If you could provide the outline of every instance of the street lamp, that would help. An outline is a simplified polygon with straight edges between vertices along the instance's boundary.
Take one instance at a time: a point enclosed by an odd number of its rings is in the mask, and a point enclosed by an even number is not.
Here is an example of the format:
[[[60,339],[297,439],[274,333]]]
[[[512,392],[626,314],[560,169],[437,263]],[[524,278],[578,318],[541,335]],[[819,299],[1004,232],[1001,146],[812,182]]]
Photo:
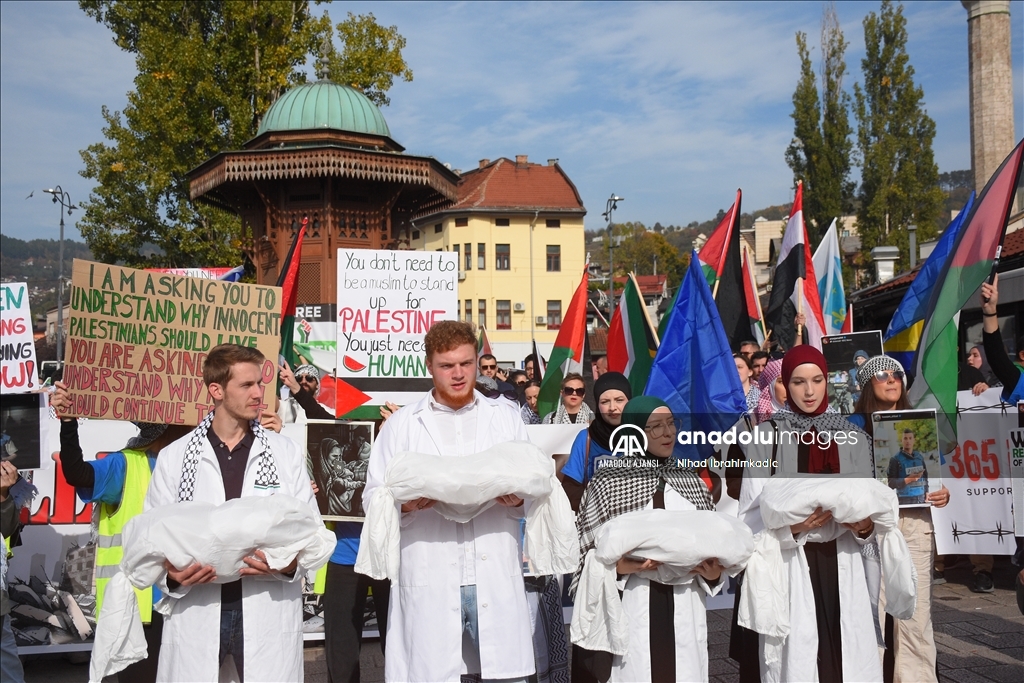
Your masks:
[[[45,189],[44,192],[52,195],[52,202],[61,204],[60,219],[59,265],[59,272],[57,292],[57,319],[56,342],[56,351],[58,366],[63,362],[63,264],[64,238],[64,211],[70,216],[73,210],[79,208],[71,202],[69,194],[58,185],[54,188]]]
[[[609,264],[609,282],[608,286],[609,306],[609,315],[608,317],[609,325],[614,313],[614,290],[613,267],[612,251],[613,247],[612,234],[612,213],[617,207],[617,202],[624,201],[624,198],[613,193],[606,203],[606,210],[602,215],[607,222]]]

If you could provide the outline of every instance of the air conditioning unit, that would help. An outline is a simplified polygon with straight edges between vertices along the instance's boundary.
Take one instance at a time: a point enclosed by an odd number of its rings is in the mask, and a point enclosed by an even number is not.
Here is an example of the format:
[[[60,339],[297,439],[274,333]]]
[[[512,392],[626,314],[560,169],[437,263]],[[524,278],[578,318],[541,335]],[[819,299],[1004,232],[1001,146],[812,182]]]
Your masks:
[[[536,316],[535,321],[537,325],[544,325],[548,322],[547,321],[546,317],[542,316]]]
[[[524,312],[525,310],[525,304],[521,303],[515,303],[514,306],[514,311],[517,312]]]
[[[463,282],[461,281],[465,281],[466,277],[466,272],[460,270],[458,274],[458,281]]]

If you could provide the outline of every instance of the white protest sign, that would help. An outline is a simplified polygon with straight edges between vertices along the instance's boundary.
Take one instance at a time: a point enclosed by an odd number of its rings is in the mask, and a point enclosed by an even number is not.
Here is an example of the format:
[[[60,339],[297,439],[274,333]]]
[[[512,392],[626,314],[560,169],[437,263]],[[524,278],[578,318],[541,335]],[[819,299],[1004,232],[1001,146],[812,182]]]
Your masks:
[[[435,252],[338,249],[337,372],[339,379],[371,396],[371,404],[379,405],[388,400],[402,406],[415,401],[432,388],[433,384],[425,364],[424,335],[437,320],[458,320],[458,261],[455,252]]]
[[[1014,553],[1014,525],[1011,507],[1011,479],[1008,470],[1009,430],[1017,427],[1017,411],[1001,403],[999,395],[1003,388],[993,388],[976,397],[969,391],[957,392],[958,413],[957,420],[958,447],[942,457],[942,481],[950,492],[950,503],[944,508],[931,508],[938,554],[976,554],[1009,555]]]
[[[33,336],[33,325],[26,283],[2,283],[0,287],[0,393],[24,393],[37,389],[39,385],[38,373]]]

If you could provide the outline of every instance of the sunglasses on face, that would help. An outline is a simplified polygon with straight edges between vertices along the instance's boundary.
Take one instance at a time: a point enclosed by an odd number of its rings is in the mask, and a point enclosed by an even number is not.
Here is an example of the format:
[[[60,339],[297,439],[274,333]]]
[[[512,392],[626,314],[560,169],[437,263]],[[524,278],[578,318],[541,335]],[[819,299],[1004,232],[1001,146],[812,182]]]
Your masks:
[[[500,397],[504,397],[507,399],[518,403],[518,394],[513,390],[507,390],[503,391],[495,390],[489,390],[483,393],[487,398],[496,399]]]
[[[905,372],[898,370],[891,371],[885,370],[879,370],[874,375],[875,380],[881,383],[886,383],[891,378],[898,380],[903,380],[905,376]]]
[[[586,392],[585,387],[574,388],[570,387],[564,387],[562,390],[563,395],[568,396],[577,395],[575,396],[584,397]]]
[[[480,366],[482,370],[493,370],[497,368],[496,364],[492,365],[482,365]]]
[[[318,380],[310,376],[305,376],[300,376],[297,380],[300,383],[317,384]]]

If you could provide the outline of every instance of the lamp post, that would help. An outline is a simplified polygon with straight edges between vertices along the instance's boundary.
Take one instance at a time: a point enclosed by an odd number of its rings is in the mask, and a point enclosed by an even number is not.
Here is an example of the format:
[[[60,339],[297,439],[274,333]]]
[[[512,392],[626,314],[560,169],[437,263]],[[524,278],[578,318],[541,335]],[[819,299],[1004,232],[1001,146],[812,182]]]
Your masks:
[[[57,291],[57,315],[56,350],[58,366],[63,362],[63,263],[64,237],[64,211],[69,215],[77,208],[71,201],[69,194],[58,185],[54,188],[44,190],[45,193],[51,194],[53,203],[59,203],[61,207],[60,218],[59,263],[59,271]]]
[[[612,253],[613,245],[612,234],[613,230],[612,215],[614,210],[618,208],[616,203],[625,199],[613,193],[606,203],[606,210],[602,215],[607,221],[608,246],[609,260],[609,281],[608,286],[609,308],[609,313],[608,320],[610,324],[614,311],[615,304],[614,296],[613,262]]]

